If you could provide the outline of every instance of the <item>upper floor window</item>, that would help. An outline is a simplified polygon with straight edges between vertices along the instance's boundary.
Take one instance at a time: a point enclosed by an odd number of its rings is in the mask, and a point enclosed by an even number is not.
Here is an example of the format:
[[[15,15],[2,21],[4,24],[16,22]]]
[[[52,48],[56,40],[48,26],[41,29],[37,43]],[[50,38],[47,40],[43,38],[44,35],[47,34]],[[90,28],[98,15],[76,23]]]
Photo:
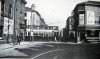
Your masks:
[[[27,15],[27,13],[25,13],[25,18]]]
[[[1,12],[4,13],[5,11],[5,1],[3,0],[1,0]]]
[[[9,8],[9,16],[12,17],[13,13],[12,6],[10,3]]]

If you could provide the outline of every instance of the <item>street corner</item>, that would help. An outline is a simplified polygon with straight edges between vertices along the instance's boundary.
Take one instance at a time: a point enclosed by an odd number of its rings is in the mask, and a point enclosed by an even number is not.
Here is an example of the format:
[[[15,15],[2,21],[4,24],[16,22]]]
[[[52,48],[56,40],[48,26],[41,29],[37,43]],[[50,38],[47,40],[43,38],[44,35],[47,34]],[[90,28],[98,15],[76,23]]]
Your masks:
[[[0,58],[4,58],[9,57],[7,58],[12,57],[27,57],[28,55],[15,49],[8,49],[0,51]]]

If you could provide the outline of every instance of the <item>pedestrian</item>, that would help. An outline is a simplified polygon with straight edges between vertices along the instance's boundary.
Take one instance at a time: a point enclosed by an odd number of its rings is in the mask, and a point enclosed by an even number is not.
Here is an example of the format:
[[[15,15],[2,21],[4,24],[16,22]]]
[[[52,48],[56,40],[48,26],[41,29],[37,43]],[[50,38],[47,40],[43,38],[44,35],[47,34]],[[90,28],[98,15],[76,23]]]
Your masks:
[[[20,41],[21,41],[19,34],[17,36],[18,40],[17,38],[18,42],[19,46],[20,45]]]

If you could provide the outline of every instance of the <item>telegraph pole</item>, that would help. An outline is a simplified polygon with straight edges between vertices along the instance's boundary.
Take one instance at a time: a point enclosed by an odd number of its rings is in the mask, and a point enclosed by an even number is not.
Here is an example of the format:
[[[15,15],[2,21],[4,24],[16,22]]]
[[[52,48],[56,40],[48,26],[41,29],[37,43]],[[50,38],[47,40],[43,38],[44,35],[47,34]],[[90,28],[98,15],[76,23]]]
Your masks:
[[[15,16],[16,12],[16,0],[14,0],[14,8],[13,6],[14,10],[14,14],[13,12],[14,16],[14,24],[13,35],[14,33],[13,38],[13,45],[15,45],[16,35],[15,27],[16,29],[15,25],[16,21],[15,23],[16,19],[16,14]]]
[[[7,37],[8,35],[7,40],[8,45],[9,43],[9,25],[10,27],[9,22],[9,12],[8,15],[8,33]]]

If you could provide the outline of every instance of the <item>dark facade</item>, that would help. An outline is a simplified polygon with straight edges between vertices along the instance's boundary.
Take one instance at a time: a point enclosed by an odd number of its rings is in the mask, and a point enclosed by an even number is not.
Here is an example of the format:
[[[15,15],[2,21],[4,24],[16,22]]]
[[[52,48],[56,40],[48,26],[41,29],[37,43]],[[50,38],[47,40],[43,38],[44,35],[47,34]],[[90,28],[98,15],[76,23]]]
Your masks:
[[[0,10],[1,8],[0,15],[1,13],[0,24],[0,36],[1,40],[4,40],[4,42],[13,42],[16,38],[17,40],[17,34],[20,34],[21,32],[20,23],[21,24],[23,24],[25,20],[24,17],[25,11],[24,10],[26,9],[24,9],[26,2],[25,0],[0,0],[1,1],[0,8],[1,6]],[[20,32],[18,32],[19,30]]]
[[[43,18],[41,18],[40,21],[40,26],[44,27],[45,29],[47,26],[47,24],[45,23]]]
[[[26,27],[25,29],[26,22],[25,15],[25,6],[27,2],[24,0],[16,0],[15,3],[16,1],[15,5],[16,9],[15,7],[15,31],[16,35],[15,33],[16,37],[18,33],[19,35],[20,34],[22,40],[26,39],[25,38],[25,31]]]
[[[75,31],[75,36],[77,40],[77,42],[88,42],[86,41],[91,42],[98,42],[98,41],[100,38],[100,2],[92,1],[89,1],[85,2],[77,4],[72,13],[72,15],[74,19],[74,26],[73,27]]]
[[[76,42],[75,38],[75,34],[74,23],[74,18],[72,16],[68,17],[68,19],[66,21],[66,25],[64,29],[63,30],[63,39],[62,40],[66,42]]]
[[[14,0],[8,0],[10,1],[6,0],[1,0],[1,17],[0,24],[1,28],[0,29],[0,33],[1,41],[3,39],[5,41],[11,41],[13,38],[13,27],[12,29],[13,25],[13,20],[14,22],[13,18],[14,20],[13,14],[14,16]]]

